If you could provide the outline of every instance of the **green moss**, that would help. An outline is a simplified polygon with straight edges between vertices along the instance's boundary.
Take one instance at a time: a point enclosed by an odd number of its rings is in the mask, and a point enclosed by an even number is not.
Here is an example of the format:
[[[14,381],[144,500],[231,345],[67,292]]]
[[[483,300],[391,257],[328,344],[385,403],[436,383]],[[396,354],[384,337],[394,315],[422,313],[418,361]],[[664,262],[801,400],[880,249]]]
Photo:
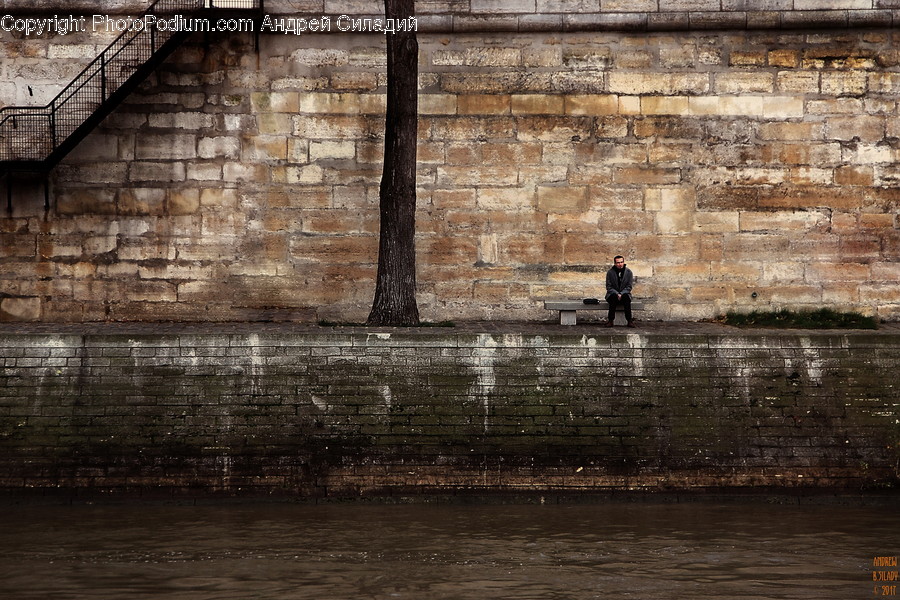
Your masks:
[[[875,318],[852,312],[840,312],[824,308],[813,311],[792,311],[783,309],[776,311],[754,311],[750,313],[739,313],[731,311],[717,320],[721,323],[740,327],[761,327],[815,329],[839,329],[843,328],[860,329],[877,329],[877,323]]]

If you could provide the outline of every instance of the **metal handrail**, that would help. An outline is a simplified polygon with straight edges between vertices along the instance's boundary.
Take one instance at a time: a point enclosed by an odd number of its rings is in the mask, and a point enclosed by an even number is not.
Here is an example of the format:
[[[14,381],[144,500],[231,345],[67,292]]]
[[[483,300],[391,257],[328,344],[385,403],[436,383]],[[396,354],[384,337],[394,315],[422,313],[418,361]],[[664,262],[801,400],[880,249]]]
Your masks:
[[[39,163],[46,160],[71,136],[168,41],[179,32],[153,27],[144,27],[135,31],[125,31],[114,40],[45,106],[11,106],[0,109],[0,162]],[[237,10],[247,9],[262,10],[262,0],[157,0],[141,15],[142,19],[152,15],[194,15],[214,9]]]

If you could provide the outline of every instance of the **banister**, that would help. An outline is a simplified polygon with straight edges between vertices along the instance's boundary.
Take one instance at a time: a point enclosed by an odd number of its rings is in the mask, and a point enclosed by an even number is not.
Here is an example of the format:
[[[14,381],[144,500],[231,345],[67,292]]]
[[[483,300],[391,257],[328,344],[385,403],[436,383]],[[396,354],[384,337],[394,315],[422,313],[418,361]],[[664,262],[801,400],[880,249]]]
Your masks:
[[[26,167],[42,166],[50,168],[87,133],[84,128],[91,123],[92,117],[107,113],[112,109],[110,102],[117,92],[143,71],[146,65],[173,40],[178,41],[176,36],[185,37],[191,32],[156,31],[157,27],[143,27],[135,31],[125,31],[118,36],[75,76],[50,102],[42,106],[11,106],[0,109],[0,172],[12,170],[17,166]],[[202,14],[214,10],[248,10],[261,15],[263,0],[156,0],[140,17],[145,18],[150,15]],[[117,61],[125,62],[132,58],[127,52],[135,48],[133,69],[117,74],[114,70]]]

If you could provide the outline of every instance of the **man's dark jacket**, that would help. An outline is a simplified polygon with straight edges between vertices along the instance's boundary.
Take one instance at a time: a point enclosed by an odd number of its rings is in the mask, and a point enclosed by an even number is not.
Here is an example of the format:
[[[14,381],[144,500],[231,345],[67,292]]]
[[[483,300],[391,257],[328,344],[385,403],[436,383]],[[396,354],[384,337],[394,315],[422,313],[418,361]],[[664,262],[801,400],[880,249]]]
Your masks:
[[[614,266],[606,273],[606,298],[616,294],[631,294],[634,281],[634,277],[632,271],[628,268],[624,266],[624,272],[620,281],[618,275],[618,271]]]

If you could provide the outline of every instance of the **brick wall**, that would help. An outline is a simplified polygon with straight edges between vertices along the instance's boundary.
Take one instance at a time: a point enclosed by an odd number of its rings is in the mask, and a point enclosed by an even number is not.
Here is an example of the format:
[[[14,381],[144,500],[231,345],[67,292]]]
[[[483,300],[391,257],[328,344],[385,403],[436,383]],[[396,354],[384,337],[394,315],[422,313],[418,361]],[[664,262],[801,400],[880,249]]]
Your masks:
[[[317,497],[431,493],[745,489],[749,488],[875,490],[896,486],[898,451],[897,335],[891,334],[636,334],[632,335],[536,333],[310,331],[298,332],[246,328],[218,332],[51,334],[3,334],[0,339],[0,486],[5,493],[166,495],[188,493]]]
[[[900,57],[895,30],[863,29],[750,31],[422,33],[421,44],[418,246],[420,311],[425,319],[543,319],[543,298],[594,296],[613,254],[625,254],[639,278],[638,295],[648,300],[647,318],[690,320],[711,317],[730,309],[834,307],[895,319],[900,315],[896,97],[900,84]],[[15,180],[12,214],[0,219],[0,319],[63,321],[159,319],[196,320],[364,320],[374,288],[385,69],[382,36],[334,33],[320,35],[262,35],[258,54],[251,35],[198,37],[177,54],[53,172],[50,183],[51,210],[45,215],[40,181]],[[105,42],[105,38],[13,39],[4,33],[0,93],[21,102],[32,92],[45,100]],[[548,8],[529,2],[508,4],[536,14]]]

